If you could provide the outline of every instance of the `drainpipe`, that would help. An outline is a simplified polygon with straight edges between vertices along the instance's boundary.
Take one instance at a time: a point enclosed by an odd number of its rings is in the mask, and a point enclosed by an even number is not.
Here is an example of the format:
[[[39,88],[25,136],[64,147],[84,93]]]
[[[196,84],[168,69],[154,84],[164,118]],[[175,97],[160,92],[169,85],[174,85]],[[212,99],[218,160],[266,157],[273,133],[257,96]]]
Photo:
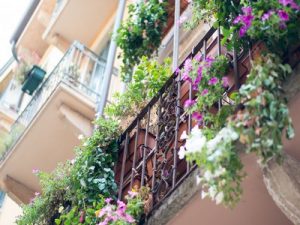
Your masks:
[[[179,25],[180,15],[180,0],[175,0],[175,5],[174,22],[174,31],[173,48],[173,73],[178,67],[179,49],[179,31],[180,23]]]
[[[10,40],[10,42],[12,45],[12,53],[17,62],[19,62],[19,61],[16,50],[16,44],[18,41],[26,26],[33,14],[40,2],[40,0],[32,0],[32,1],[29,6],[23,17],[21,21],[17,27]]]
[[[115,58],[117,47],[116,41],[114,40],[114,36],[119,28],[122,20],[126,4],[126,0],[119,0],[119,4],[118,6],[116,18],[113,31],[113,37],[112,37],[110,45],[108,54],[107,61],[105,68],[103,83],[103,89],[99,91],[101,91],[100,100],[97,111],[97,118],[102,116],[104,112],[104,108],[106,104],[109,89],[111,80],[112,72]]]

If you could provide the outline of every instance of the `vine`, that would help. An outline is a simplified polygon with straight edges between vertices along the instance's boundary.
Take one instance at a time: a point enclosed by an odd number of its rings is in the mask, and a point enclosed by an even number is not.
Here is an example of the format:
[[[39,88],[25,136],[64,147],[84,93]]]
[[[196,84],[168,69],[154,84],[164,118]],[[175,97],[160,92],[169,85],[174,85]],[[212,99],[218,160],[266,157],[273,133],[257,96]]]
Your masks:
[[[161,42],[163,29],[166,25],[168,15],[166,10],[167,4],[167,0],[149,0],[147,1],[138,1],[128,6],[128,19],[122,23],[117,33],[116,38],[117,45],[121,48],[122,52],[122,56],[123,64],[121,67],[121,74],[123,81],[130,82],[134,67],[134,66],[138,64],[143,56],[150,57],[154,51],[156,51],[159,46]]]

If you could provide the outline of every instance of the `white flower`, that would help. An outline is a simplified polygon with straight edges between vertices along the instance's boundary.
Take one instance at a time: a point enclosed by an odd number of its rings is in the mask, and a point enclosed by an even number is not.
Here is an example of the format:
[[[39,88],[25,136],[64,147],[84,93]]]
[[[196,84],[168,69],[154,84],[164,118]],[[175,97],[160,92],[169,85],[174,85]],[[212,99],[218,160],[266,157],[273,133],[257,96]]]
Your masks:
[[[220,141],[218,137],[216,136],[215,138],[208,141],[207,144],[208,154],[210,154],[216,149],[218,144],[219,144]]]
[[[196,126],[192,129],[190,137],[186,140],[186,144],[185,146],[188,153],[201,152],[206,145],[206,138],[203,134],[202,131],[197,127],[199,126]]]
[[[213,173],[212,175],[211,171],[207,170],[207,172],[206,170],[203,176],[207,182],[208,181],[209,181],[214,178]]]
[[[196,179],[196,184],[199,185],[202,181],[203,179],[199,176],[197,174]]]
[[[188,136],[186,132],[187,131],[183,131],[183,132],[180,138],[182,140],[184,140],[188,138]]]
[[[219,192],[216,196],[215,198],[216,202],[217,205],[221,203],[222,202],[224,197],[224,193],[223,192]]]
[[[214,200],[217,193],[217,191],[215,187],[214,186],[210,186],[212,187],[209,187],[208,192],[210,197]]]
[[[85,148],[88,144],[88,142],[84,142],[83,145]]]
[[[215,172],[213,176],[214,176],[214,178],[218,177],[222,175],[226,172],[226,169],[222,167],[219,167]]]
[[[201,198],[203,199],[208,196],[208,192],[202,191],[201,194]]]
[[[82,134],[78,135],[78,139],[81,140],[85,139],[84,138],[84,136],[85,135]]]
[[[218,149],[206,159],[210,160],[208,161],[214,161],[221,156],[223,152],[222,153],[222,149]]]
[[[183,147],[185,146],[181,146],[179,151],[178,152],[179,159],[184,159],[186,152],[185,148]]]

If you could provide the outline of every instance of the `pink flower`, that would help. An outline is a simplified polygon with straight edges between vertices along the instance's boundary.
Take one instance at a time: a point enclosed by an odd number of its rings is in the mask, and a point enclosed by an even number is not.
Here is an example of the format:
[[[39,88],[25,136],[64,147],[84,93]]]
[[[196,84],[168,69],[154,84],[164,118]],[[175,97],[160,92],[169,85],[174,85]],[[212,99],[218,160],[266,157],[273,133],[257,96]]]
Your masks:
[[[242,25],[239,32],[239,36],[242,37],[246,34],[247,30],[251,27],[254,16],[252,14],[252,8],[250,7],[244,7],[242,8],[243,14],[244,15],[240,15],[235,18],[233,22],[233,24],[236,24],[241,23]]]
[[[39,192],[35,192],[35,195],[36,197],[40,195],[40,193]]]
[[[187,58],[184,64],[184,68],[185,72],[190,72],[192,69],[192,61],[189,57],[188,60]]]
[[[134,191],[128,191],[128,194],[130,198],[134,198],[134,197],[138,196],[138,193]]]
[[[187,81],[189,81],[191,84],[192,80],[190,76],[189,76],[187,72],[184,72],[182,76],[182,80]]]
[[[289,16],[287,12],[283,10],[278,10],[278,15],[282,22],[283,20],[284,22],[289,20]]]
[[[262,19],[262,21],[265,21],[269,19],[274,13],[274,11],[273,10],[269,10],[268,12],[263,14]]]
[[[33,169],[32,172],[34,174],[38,174],[40,171],[37,169]]]
[[[194,112],[192,115],[192,119],[193,118],[199,122],[203,120],[203,118],[202,114],[198,112]]]
[[[214,61],[215,59],[209,56],[207,58],[206,56],[205,63],[206,61],[206,66],[210,67]]]
[[[134,218],[130,215],[126,213],[125,216],[125,218],[126,222],[127,222],[131,224],[135,222]]]
[[[293,0],[279,0],[279,3],[283,5],[284,6],[288,6],[289,4],[291,8],[296,10],[300,10],[300,6]]]
[[[203,96],[207,95],[209,91],[207,90],[209,89],[204,89],[201,94]]]
[[[187,19],[187,17],[185,16],[180,16],[179,20],[177,22],[179,26],[183,24]]]
[[[218,83],[218,78],[216,77],[211,78],[208,82],[208,85],[216,85],[214,84]]]
[[[222,86],[226,88],[227,87],[229,87],[229,80],[227,76],[223,76],[225,77],[222,77]]]
[[[202,54],[200,53],[199,53],[193,58],[197,61],[200,62],[202,58]]]
[[[112,198],[106,198],[105,201],[106,204],[110,204],[110,203],[112,200]]]
[[[192,107],[192,106],[196,104],[196,101],[194,100],[189,99],[185,101],[184,106],[186,108]]]
[[[126,209],[126,204],[122,201],[118,200],[117,202],[118,206],[118,210],[125,211]]]
[[[180,73],[180,69],[178,67],[175,71],[176,74],[178,75]]]

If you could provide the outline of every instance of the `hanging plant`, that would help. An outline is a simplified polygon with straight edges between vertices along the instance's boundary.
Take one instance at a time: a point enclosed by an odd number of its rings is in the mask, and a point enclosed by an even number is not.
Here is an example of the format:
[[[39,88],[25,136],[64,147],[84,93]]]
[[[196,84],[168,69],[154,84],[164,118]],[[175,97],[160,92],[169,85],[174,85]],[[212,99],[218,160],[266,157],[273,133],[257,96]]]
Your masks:
[[[138,1],[128,6],[128,19],[122,23],[117,33],[116,38],[117,45],[121,48],[122,52],[121,55],[123,63],[121,67],[121,74],[123,81],[128,82],[130,81],[133,72],[134,66],[138,64],[143,56],[150,56],[156,51],[159,46],[161,42],[163,29],[166,25],[167,19],[167,0],[149,0],[147,1]]]

